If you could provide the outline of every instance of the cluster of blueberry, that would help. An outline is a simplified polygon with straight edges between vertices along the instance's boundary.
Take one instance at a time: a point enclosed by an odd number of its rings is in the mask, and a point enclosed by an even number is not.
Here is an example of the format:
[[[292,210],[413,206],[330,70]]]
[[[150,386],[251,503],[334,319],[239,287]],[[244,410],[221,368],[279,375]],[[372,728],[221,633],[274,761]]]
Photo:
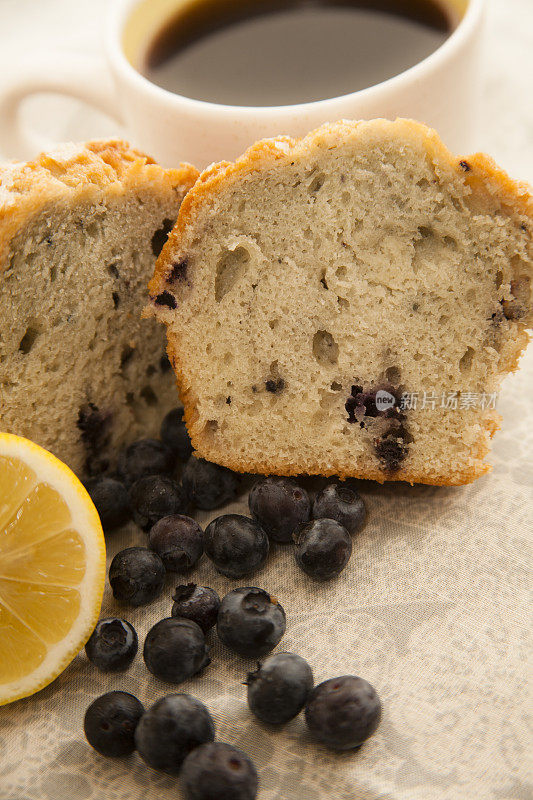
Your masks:
[[[365,521],[366,511],[363,500],[354,489],[334,483],[328,485],[311,500],[306,490],[287,478],[267,477],[256,482],[249,494],[249,509],[255,524],[273,541],[283,543],[295,542],[294,554],[297,564],[314,580],[327,580],[337,576],[346,567],[352,552],[352,535],[360,530]],[[225,519],[221,517],[210,525]],[[215,560],[215,564],[220,571],[220,567]]]
[[[213,509],[232,499],[238,490],[238,477],[231,471],[192,457],[192,447],[185,424],[182,419],[182,409],[172,409],[163,420],[160,432],[160,440],[147,438],[133,442],[119,454],[116,472],[89,478],[85,485],[99,513],[105,533],[132,519],[146,532],[162,517],[181,512],[191,505],[201,509]],[[175,479],[176,461],[184,465],[180,484]]]
[[[90,744],[103,755],[113,757],[129,755],[136,750],[144,761],[152,768],[180,776],[186,797],[191,800],[253,800],[257,796],[258,778],[255,765],[244,752],[229,744],[215,741],[215,726],[207,707],[190,694],[170,694],[160,699],[147,711],[134,695],[121,691],[111,691],[96,699],[87,709],[84,722],[85,734]],[[305,705],[305,720],[310,731],[319,739],[337,751],[358,747],[376,731],[381,717],[381,704],[373,687],[362,679],[354,676],[344,676],[328,680],[313,688],[313,674],[306,661],[293,653],[279,653],[269,657],[257,671],[248,675],[248,703],[255,715],[268,723],[279,724],[295,717]]]
[[[209,711],[200,701],[188,694],[172,694],[158,700],[147,712],[136,697],[126,692],[114,691],[100,696],[87,709],[84,725],[87,740],[100,754],[113,757],[126,755],[136,751],[151,768],[180,775],[186,797],[193,800],[255,800],[258,784],[256,767],[246,754],[231,745],[214,741],[215,727]],[[219,636],[228,647],[244,656],[260,657],[271,651],[280,640],[285,629],[285,613],[278,602],[262,590],[254,587],[233,589],[220,602],[214,590],[190,584],[177,589],[173,613],[186,612],[188,617],[177,616],[157,622],[145,639],[144,656],[148,668],[162,679],[178,683],[198,671],[209,662],[203,634],[216,623]],[[375,690],[367,681],[355,676],[343,676],[327,680],[315,687],[311,668],[303,658],[293,653],[281,652],[269,656],[245,681],[249,708],[257,718],[270,724],[284,724],[298,715],[302,709],[309,730],[315,738],[334,750],[346,750],[358,747],[376,731],[381,717],[381,703]],[[101,620],[86,647],[87,656],[102,669],[125,669],[137,652],[137,637],[132,626],[123,619]]]
[[[116,556],[110,572],[110,581],[116,598],[134,605],[146,604],[161,591],[166,570],[182,572],[194,567],[204,552],[213,562],[220,573],[232,578],[241,578],[260,568],[266,561],[271,541],[285,543],[294,542],[296,563],[313,579],[326,580],[337,576],[348,563],[352,550],[351,536],[363,526],[366,513],[362,498],[351,487],[331,483],[312,500],[305,490],[290,479],[275,477],[261,478],[248,494],[251,518],[235,514],[225,514],[212,521],[203,533],[197,522],[185,514],[191,506],[205,510],[214,509],[234,498],[239,486],[238,477],[229,470],[191,456],[191,444],[179,409],[173,409],[164,419],[161,428],[161,440],[143,439],[130,444],[119,456],[116,475],[91,478],[86,484],[106,531],[125,523],[130,517],[149,535],[149,548],[129,548]],[[174,478],[175,460],[185,462],[180,485]]]
[[[262,589],[255,587],[245,587],[232,590],[221,600],[214,589],[188,584],[177,587],[170,617],[158,621],[147,634],[144,645],[143,658],[149,670],[160,679],[177,684],[195,675],[210,663],[205,635],[215,624],[219,639],[233,651],[246,658],[259,658],[270,652],[280,641],[285,631],[286,623],[285,611],[277,600]],[[138,637],[131,623],[121,618],[107,618],[99,621],[86,645],[86,653],[90,661],[102,671],[118,671],[126,669],[135,657],[138,647]]]
[[[214,741],[215,728],[211,715],[204,704],[189,694],[170,694],[160,699],[147,711],[134,695],[121,691],[111,691],[97,698],[87,709],[84,722],[85,734],[90,744],[103,755],[113,757],[129,755],[136,750],[148,765],[171,774],[179,773],[186,796],[192,800],[255,800],[258,786],[257,772],[253,763],[245,753],[229,744]]]
[[[161,428],[161,440],[145,439],[132,443],[119,456],[116,475],[91,478],[86,485],[107,532],[132,518],[148,535],[148,547],[131,547],[117,553],[110,566],[109,578],[115,599],[136,607],[150,602],[161,593],[167,572],[186,572],[193,568],[205,552],[220,573],[234,579],[249,575],[265,563],[271,542],[293,543],[296,562],[312,578],[323,581],[337,576],[348,563],[352,550],[351,536],[361,529],[367,514],[362,499],[352,488],[332,483],[313,498],[291,479],[272,477],[259,479],[249,493],[250,517],[233,514],[218,516],[203,531],[195,520],[184,514],[191,506],[211,510],[235,498],[239,485],[235,473],[192,456],[190,441],[178,408],[166,415]],[[85,715],[85,733],[90,744],[103,755],[116,756],[137,751],[151,767],[180,775],[188,798],[192,800],[217,799],[254,800],[258,785],[256,769],[248,756],[230,745],[214,741],[214,724],[206,707],[188,694],[172,694],[159,700],[148,710],[130,693],[114,691],[101,696],[90,705]],[[257,586],[233,589],[221,601],[215,589],[190,583],[176,587],[171,616],[156,623],[146,635],[142,656],[148,669],[159,678],[177,685],[201,671],[210,661],[205,635],[215,625],[219,639],[229,648],[246,658],[262,658],[272,651],[285,633],[285,612],[278,600]],[[270,656],[246,679],[249,709],[260,719],[271,724],[284,724],[304,709],[307,726],[317,739],[336,750],[356,748],[378,728],[381,712],[380,700],[372,686],[358,676],[335,677],[314,688],[312,670],[304,659],[294,653],[279,653]],[[102,671],[126,670],[138,651],[138,637],[132,625],[122,618],[100,619],[85,648],[89,660]],[[176,461],[184,462],[181,485],[174,478]]]

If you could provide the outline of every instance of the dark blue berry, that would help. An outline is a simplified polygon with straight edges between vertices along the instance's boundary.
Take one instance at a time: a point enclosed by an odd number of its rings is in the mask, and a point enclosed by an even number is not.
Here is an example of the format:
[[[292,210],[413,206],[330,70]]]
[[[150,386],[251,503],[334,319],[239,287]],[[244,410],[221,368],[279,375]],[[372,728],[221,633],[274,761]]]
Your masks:
[[[222,600],[217,619],[217,633],[222,642],[233,651],[245,657],[259,658],[270,652],[278,643],[285,632],[286,620],[284,609],[276,599],[260,588],[252,587],[242,587],[229,592]]]
[[[183,281],[187,278],[188,260],[186,257],[173,263],[170,271],[166,279],[168,283],[173,283],[177,281]]]
[[[329,580],[340,574],[347,564],[350,558],[352,550],[352,541],[347,529],[333,519],[317,519],[299,527],[293,537],[296,546],[294,552],[297,564],[312,578],[316,580]]]
[[[164,219],[161,227],[154,232],[151,241],[152,252],[155,257],[159,256],[167,239],[169,234],[173,227],[173,221],[168,219]]]
[[[159,520],[170,515],[179,514],[186,510],[187,503],[184,491],[181,486],[168,476],[158,475],[152,475],[141,478],[135,482],[131,488],[130,493],[134,521],[144,530],[148,530]]]
[[[196,565],[203,553],[203,533],[201,527],[191,518],[183,515],[175,514],[161,518],[151,529],[149,536],[149,545],[162,559],[167,571],[184,572],[189,570]]]
[[[218,612],[220,605],[220,599],[218,593],[212,588],[197,585],[193,583],[178,586],[173,597],[174,602],[171,613],[173,617],[181,617],[192,620],[198,624],[205,633],[213,627],[216,623]]]
[[[157,440],[148,438],[136,441],[121,451],[118,458],[117,469],[118,476],[126,485],[130,485],[140,478],[148,475],[163,474],[170,474],[173,470],[175,458],[169,446]]]
[[[108,618],[99,620],[85,647],[86,655],[93,664],[102,671],[119,671],[127,669],[136,655],[138,647],[138,639],[135,629],[128,621],[118,618]]]
[[[200,509],[209,510],[217,508],[233,499],[237,493],[238,483],[237,477],[231,470],[192,456],[185,466],[182,477],[183,486],[188,497],[194,506]]]
[[[285,381],[281,378],[275,379],[277,380],[271,379],[267,379],[265,382],[265,387],[267,391],[273,394],[281,393],[285,387]]]
[[[306,491],[291,480],[283,477],[267,477],[256,482],[249,494],[249,507],[251,514],[259,523],[267,533],[270,538],[278,542],[290,542],[293,533],[297,526],[309,520],[311,511],[311,505],[309,497]]]
[[[362,678],[354,676],[343,676],[325,681],[313,689],[306,704],[305,717],[308,728],[317,739],[334,750],[346,750],[358,747],[377,730],[381,717],[381,703],[374,687]]]
[[[165,569],[161,558],[155,553],[147,548],[137,547],[132,547],[120,551],[112,560],[109,571],[109,579],[115,599],[121,602],[136,606],[147,604],[157,597],[162,590],[165,578]]]
[[[159,364],[160,370],[164,373],[165,373],[169,372],[172,368],[172,366],[169,359],[167,353],[166,355],[166,351],[160,358]]]
[[[318,519],[326,518],[335,520],[346,528],[351,535],[357,533],[363,525],[366,517],[366,509],[363,500],[357,491],[347,486],[331,483],[315,496],[313,504],[313,518]]]
[[[177,302],[173,294],[166,290],[161,293],[152,299],[153,299],[156,305],[167,307],[171,309],[177,308]]]
[[[129,693],[121,691],[111,691],[97,698],[87,709],[84,720],[84,731],[89,744],[102,755],[110,757],[124,756],[132,753],[135,749],[135,730],[144,712],[144,707],[136,697]]]
[[[159,700],[144,714],[135,734],[135,742],[138,753],[149,766],[173,774],[177,774],[185,758],[191,750],[206,742],[213,741],[215,734],[214,723],[205,705],[191,695],[183,694],[169,694]]]
[[[364,391],[362,386],[358,385],[352,386],[350,395],[345,404],[345,408],[349,415],[347,421],[351,423],[359,423],[363,428],[368,427],[370,421],[376,418],[402,420],[404,416],[401,411],[401,395],[395,387],[389,384],[385,384],[372,390]],[[384,392],[389,396],[390,404],[380,405],[378,396]]]
[[[110,531],[126,523],[131,518],[131,511],[129,497],[127,490],[121,482],[112,478],[102,476],[88,479],[84,484],[98,512],[104,531]]]
[[[147,668],[155,675],[162,680],[173,683],[181,683],[194,675],[210,663],[204,635],[200,627],[190,619],[170,617],[157,622],[149,631],[144,644],[144,658]]]
[[[167,413],[162,422],[160,432],[161,439],[172,451],[181,462],[186,462],[191,455],[193,450],[189,435],[183,417],[183,409],[176,408]]]
[[[232,578],[239,578],[255,571],[264,564],[267,558],[269,549],[269,542],[266,533],[255,521],[240,515],[231,514],[220,516],[211,522],[207,527],[204,534],[204,549],[206,554],[213,562],[220,573]]]
[[[403,461],[407,457],[409,450],[406,441],[409,435],[404,425],[399,426],[393,425],[394,419],[391,424],[389,429],[384,432],[381,438],[377,439],[375,443],[375,450],[384,470],[391,472],[395,472],[399,470]]]
[[[103,453],[110,443],[110,425],[112,416],[109,411],[102,412],[93,402],[89,402],[78,410],[77,425],[81,433],[81,438],[85,448],[86,457],[85,462],[85,472],[89,475],[95,475],[106,471],[109,466],[109,459]]]
[[[247,679],[247,694],[248,704],[253,714],[263,721],[272,724],[283,724],[294,718],[302,709],[313,686],[313,675],[309,664],[301,657],[293,653],[275,653],[267,658],[258,668],[255,672],[249,673]]]
[[[242,751],[228,744],[219,741],[202,745],[191,752],[184,761],[180,777],[186,800],[253,800],[257,797],[258,779],[256,768],[250,758]]]

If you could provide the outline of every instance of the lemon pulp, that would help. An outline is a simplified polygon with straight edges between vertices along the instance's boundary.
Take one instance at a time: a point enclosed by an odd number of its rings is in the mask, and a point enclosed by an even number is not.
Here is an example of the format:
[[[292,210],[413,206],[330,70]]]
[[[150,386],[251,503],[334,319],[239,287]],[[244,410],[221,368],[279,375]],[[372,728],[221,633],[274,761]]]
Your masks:
[[[44,473],[47,459],[52,459],[53,480],[48,482],[28,463],[34,459],[11,454],[0,457],[0,704],[35,691],[53,680],[84,644],[98,617],[103,587],[103,571],[105,567],[105,551],[99,520],[88,496],[71,471],[45,451],[31,444],[32,455],[44,461]]]

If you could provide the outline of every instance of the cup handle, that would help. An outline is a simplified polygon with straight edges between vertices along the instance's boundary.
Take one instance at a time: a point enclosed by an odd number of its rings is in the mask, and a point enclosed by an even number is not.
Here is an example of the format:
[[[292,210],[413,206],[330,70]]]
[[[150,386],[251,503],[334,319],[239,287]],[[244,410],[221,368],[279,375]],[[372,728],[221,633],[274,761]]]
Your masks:
[[[35,132],[22,126],[19,112],[22,102],[28,97],[41,92],[54,92],[81,100],[98,109],[122,125],[116,94],[108,67],[102,58],[69,54],[58,57],[43,54],[32,58],[17,67],[17,73],[0,94],[0,151],[5,158],[15,157],[25,159],[33,158],[41,151],[52,148],[58,144]]]

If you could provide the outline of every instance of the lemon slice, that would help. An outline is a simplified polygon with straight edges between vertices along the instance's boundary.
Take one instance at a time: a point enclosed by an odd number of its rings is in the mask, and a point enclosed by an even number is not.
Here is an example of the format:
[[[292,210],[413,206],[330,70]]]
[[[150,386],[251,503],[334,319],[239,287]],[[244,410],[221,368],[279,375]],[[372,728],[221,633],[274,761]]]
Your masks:
[[[61,673],[85,644],[98,619],[105,581],[105,545],[100,519],[87,492],[71,470],[54,456],[30,441],[10,434],[0,434],[0,705],[31,695],[51,682]]]

